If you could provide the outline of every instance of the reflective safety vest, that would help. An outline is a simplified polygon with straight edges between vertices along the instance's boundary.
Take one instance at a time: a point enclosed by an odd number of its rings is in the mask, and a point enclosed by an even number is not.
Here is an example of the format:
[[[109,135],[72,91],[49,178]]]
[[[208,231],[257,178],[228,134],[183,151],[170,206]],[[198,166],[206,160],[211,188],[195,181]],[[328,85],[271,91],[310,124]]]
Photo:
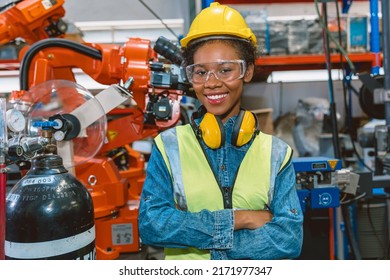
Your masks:
[[[227,193],[221,189],[202,149],[190,125],[189,124],[182,126],[178,126],[163,132],[155,138],[155,142],[163,157],[172,178],[175,204],[177,208],[185,211],[196,212],[206,209],[212,211],[221,210],[226,208],[241,209],[262,210],[271,203],[274,191],[274,183],[277,175],[289,162],[292,155],[292,150],[286,143],[275,137],[260,132],[254,139],[239,168],[234,185],[229,188],[233,193]],[[210,259],[210,250],[201,250],[194,248],[179,249],[175,248],[165,248],[165,259],[182,259],[186,260],[197,259]]]

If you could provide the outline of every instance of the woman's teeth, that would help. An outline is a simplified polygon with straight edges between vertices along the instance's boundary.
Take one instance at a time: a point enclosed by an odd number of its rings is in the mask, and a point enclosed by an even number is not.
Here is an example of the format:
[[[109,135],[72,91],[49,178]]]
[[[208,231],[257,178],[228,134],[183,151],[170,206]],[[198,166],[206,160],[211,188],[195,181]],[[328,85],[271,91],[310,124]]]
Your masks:
[[[221,99],[227,96],[227,94],[221,94],[217,95],[208,95],[207,98],[212,100],[216,100]]]

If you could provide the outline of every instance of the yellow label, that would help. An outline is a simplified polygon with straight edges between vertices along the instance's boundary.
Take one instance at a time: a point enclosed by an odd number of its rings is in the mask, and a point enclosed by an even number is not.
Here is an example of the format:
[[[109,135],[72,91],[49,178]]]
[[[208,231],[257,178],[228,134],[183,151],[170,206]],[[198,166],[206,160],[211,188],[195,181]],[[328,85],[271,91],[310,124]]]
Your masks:
[[[328,160],[328,164],[329,164],[332,170],[334,170],[338,162],[338,160]]]
[[[118,134],[118,132],[116,131],[109,131],[107,132],[109,141],[113,141]]]

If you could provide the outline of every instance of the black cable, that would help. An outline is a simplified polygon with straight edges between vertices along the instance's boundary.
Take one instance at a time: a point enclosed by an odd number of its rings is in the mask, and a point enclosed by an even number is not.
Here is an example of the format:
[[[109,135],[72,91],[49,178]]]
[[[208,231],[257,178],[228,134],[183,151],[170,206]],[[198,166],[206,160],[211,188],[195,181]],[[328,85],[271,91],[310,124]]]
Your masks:
[[[352,134],[350,130],[349,132],[349,135],[351,139],[351,143],[353,148],[354,153],[358,159],[361,164],[368,170],[371,172],[374,172],[374,170],[366,164],[358,152],[355,144],[352,138]]]
[[[340,55],[340,68],[342,72],[342,81],[343,95],[344,103],[345,117],[344,121],[346,125],[344,125],[344,129],[345,129],[350,132],[352,125],[351,102],[351,99],[348,100],[347,96],[346,83],[346,76],[345,74],[346,70],[344,65],[342,53],[338,51]],[[341,25],[340,16],[339,6],[336,0],[336,14],[338,29],[338,40],[340,45],[342,46],[342,29]]]
[[[354,234],[353,227],[350,214],[349,207],[350,206],[357,201],[365,197],[367,193],[364,193],[351,199],[346,201],[340,202],[340,204],[342,215],[344,221],[346,233],[348,238],[349,245],[354,258],[357,260],[361,260],[362,259],[359,248],[356,238]]]
[[[356,69],[353,63],[349,57],[346,50],[341,46],[328,29],[328,27],[326,23],[324,22],[320,12],[319,13],[318,2],[320,0],[314,0],[315,5],[315,9],[318,16],[319,23],[322,27],[328,36],[331,41],[335,44],[337,48],[343,55],[349,66],[352,73],[355,74],[356,74]],[[327,0],[323,0],[325,1]]]
[[[350,84],[348,84],[348,87],[358,98],[360,94],[358,90],[357,90]]]
[[[354,66],[349,59],[345,51],[329,31],[328,28],[327,4],[325,1],[323,4],[323,16],[321,16],[318,10],[318,0],[315,0],[315,6],[320,19],[319,20],[322,25],[324,32],[324,48],[328,73],[328,80],[330,95],[330,109],[332,125],[332,130],[334,150],[335,157],[341,159],[339,143],[339,139],[337,125],[337,118],[336,105],[334,100],[334,96],[332,80],[331,73],[331,62],[330,55],[329,38],[335,43],[339,50],[345,57],[347,61],[350,65],[351,70],[354,74],[355,70]],[[353,231],[353,226],[351,221],[350,212],[348,208],[350,206],[345,202],[340,205],[343,218],[350,248],[355,259],[360,260],[361,256],[357,241]],[[338,1],[335,1],[336,5],[338,5]],[[339,39],[342,37],[339,35]]]
[[[360,253],[359,247],[354,234],[350,215],[349,214],[349,205],[345,204],[340,204],[342,215],[344,222],[346,232],[353,257],[357,260],[361,260],[362,259]]]
[[[357,150],[355,143],[353,139],[352,131],[349,127],[349,129],[346,129],[351,141],[353,152],[356,156],[358,160],[365,168],[371,172],[374,172],[374,170],[366,164],[361,156]],[[345,84],[348,90],[353,92],[354,93],[355,93],[358,97],[359,93],[350,83],[345,82]],[[351,105],[352,104],[348,105],[351,106]],[[350,126],[352,125],[350,124],[349,124]]]
[[[29,90],[29,75],[30,65],[34,58],[37,53],[44,49],[54,47],[66,48],[85,55],[98,60],[102,60],[102,55],[100,51],[91,47],[72,41],[66,39],[54,38],[49,38],[37,42],[31,45],[31,46],[24,55],[20,65],[20,75],[19,73],[20,80],[20,90]]]
[[[341,201],[340,203],[341,205],[345,205],[349,204],[348,205],[360,200],[361,199],[362,199],[367,196],[366,192],[363,193],[353,198],[346,201]]]
[[[159,15],[154,12],[148,5],[141,0],[139,0],[140,3],[144,5],[144,7],[152,13],[156,18],[160,20],[160,21],[167,29],[168,30],[178,39],[179,39],[179,38],[171,28],[163,21],[161,17],[159,17]]]
[[[331,65],[330,46],[328,32],[324,32],[324,50],[326,61],[326,66],[328,74],[328,79],[330,106],[330,111],[332,126],[332,135],[334,155],[336,159],[341,159],[340,149],[339,136],[337,125],[337,118],[336,105],[334,99],[334,95],[332,79],[331,72]],[[328,19],[327,10],[327,4],[323,2],[323,18],[326,27],[327,25],[327,17]]]

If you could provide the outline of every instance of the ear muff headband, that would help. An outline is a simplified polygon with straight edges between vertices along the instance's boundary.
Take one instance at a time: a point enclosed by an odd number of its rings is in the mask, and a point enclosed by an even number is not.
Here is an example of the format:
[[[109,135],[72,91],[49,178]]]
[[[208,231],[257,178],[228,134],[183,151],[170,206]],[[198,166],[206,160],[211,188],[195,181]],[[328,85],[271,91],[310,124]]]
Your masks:
[[[212,149],[216,149],[224,145],[225,141],[225,133],[223,124],[219,117],[212,114],[206,112],[205,108],[201,106],[198,111],[194,112],[191,117],[191,124],[194,131],[197,137],[202,140],[208,147]],[[240,147],[248,143],[252,138],[254,134],[258,132],[258,122],[256,117],[251,111],[240,110],[239,114],[235,123],[233,130],[231,143],[236,146]],[[201,118],[199,117],[204,116],[198,127],[195,123],[194,119]]]
[[[203,141],[208,147],[212,149],[216,149],[223,145],[224,145],[225,139],[225,135],[223,126],[222,122],[219,118],[212,114],[208,113],[207,112],[199,125],[199,128],[201,132]]]
[[[232,143],[237,146],[240,147],[244,145],[249,142],[252,138],[254,134],[257,129],[257,120],[255,116],[252,112],[243,110],[241,110],[238,116],[233,130],[232,139]]]

